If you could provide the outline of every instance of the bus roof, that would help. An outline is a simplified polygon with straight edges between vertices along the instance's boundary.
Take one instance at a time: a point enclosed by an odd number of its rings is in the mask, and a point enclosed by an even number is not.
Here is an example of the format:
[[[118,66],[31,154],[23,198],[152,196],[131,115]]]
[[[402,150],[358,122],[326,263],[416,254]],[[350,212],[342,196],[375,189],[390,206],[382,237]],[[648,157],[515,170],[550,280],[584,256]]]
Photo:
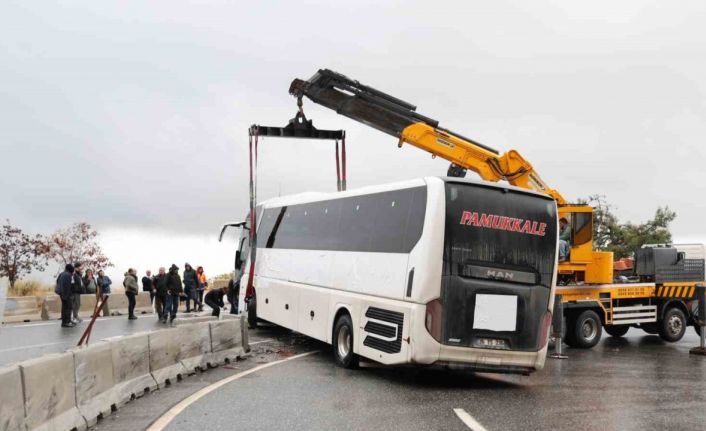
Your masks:
[[[438,181],[453,183],[461,183],[479,185],[486,187],[505,189],[527,194],[535,195],[541,197],[552,200],[548,195],[530,190],[510,185],[506,183],[497,183],[476,179],[452,177],[445,177],[430,176],[401,181],[377,185],[366,186],[341,192],[308,192],[272,198],[260,202],[258,206],[262,205],[264,208],[279,207],[287,205],[292,205],[347,197],[422,186],[424,186],[431,182]]]

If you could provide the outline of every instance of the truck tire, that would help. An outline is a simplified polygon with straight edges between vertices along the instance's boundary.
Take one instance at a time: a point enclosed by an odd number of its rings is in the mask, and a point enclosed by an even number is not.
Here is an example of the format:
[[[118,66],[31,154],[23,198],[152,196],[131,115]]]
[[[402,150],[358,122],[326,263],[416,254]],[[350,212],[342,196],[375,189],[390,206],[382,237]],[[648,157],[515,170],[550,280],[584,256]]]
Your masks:
[[[607,333],[613,337],[622,337],[627,333],[629,329],[629,325],[606,325],[608,326],[604,326],[604,328],[606,332]]]
[[[662,339],[668,342],[677,342],[683,337],[686,329],[687,323],[685,314],[681,309],[674,307],[668,309],[665,313],[663,318],[659,323],[659,334]]]
[[[337,365],[344,368],[354,369],[358,367],[359,357],[353,352],[353,347],[354,335],[352,322],[349,314],[342,314],[337,320],[334,326],[332,341],[334,359]]]
[[[600,340],[602,333],[602,326],[601,321],[597,313],[592,310],[585,310],[577,317],[573,326],[572,337],[575,343],[572,347],[583,348],[585,349],[594,347]]]
[[[644,323],[640,325],[640,329],[642,329],[645,333],[653,335],[655,335],[659,333],[659,331],[658,327],[656,323]]]
[[[569,315],[564,317],[563,334],[563,341],[570,347],[574,348],[578,347],[575,337],[575,328],[576,320],[573,316]]]

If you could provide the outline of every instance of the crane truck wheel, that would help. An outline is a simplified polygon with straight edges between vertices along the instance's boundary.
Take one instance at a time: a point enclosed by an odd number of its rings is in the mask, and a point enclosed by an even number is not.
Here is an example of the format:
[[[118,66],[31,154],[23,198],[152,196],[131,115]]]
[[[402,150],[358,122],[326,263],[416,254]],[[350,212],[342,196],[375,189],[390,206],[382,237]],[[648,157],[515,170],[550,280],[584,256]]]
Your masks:
[[[594,347],[600,340],[602,333],[602,326],[601,321],[597,313],[592,310],[585,310],[577,317],[573,326],[572,337],[576,345],[571,347],[584,348],[586,349]]]
[[[604,328],[606,332],[607,333],[613,337],[622,337],[627,333],[629,329],[629,325],[607,325],[609,326],[604,326]]]
[[[663,318],[659,324],[659,334],[662,339],[668,342],[675,342],[680,340],[684,335],[687,325],[686,317],[683,311],[678,308],[670,308],[665,313]]]

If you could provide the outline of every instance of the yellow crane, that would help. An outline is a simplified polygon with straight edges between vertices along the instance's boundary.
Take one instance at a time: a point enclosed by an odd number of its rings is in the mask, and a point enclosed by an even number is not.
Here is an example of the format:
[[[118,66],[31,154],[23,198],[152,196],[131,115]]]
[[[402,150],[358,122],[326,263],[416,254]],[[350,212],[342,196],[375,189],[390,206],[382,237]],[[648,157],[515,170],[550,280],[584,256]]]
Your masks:
[[[568,203],[561,193],[547,185],[530,163],[514,150],[501,154],[494,149],[439,126],[439,122],[416,112],[416,106],[358,82],[328,69],[321,69],[308,80],[294,79],[288,92],[298,98],[298,103],[301,110],[303,96],[340,114],[370,126],[398,138],[398,147],[406,143],[452,162],[448,172],[448,176],[465,176],[467,169],[475,172],[484,180],[496,182],[503,180],[512,185],[544,193],[556,199],[560,216],[568,220],[571,228],[570,254],[568,259],[559,263],[559,274],[564,281],[598,284],[613,282],[613,252],[593,251],[593,208],[588,205]]]

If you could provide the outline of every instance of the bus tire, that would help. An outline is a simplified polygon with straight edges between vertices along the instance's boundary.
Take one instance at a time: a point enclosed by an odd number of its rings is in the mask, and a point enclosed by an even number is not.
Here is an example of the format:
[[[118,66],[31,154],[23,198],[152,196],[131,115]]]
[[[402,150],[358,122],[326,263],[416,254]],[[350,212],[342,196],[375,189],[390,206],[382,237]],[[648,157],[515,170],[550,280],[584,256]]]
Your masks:
[[[256,297],[253,296],[250,300],[248,304],[248,314],[247,318],[248,324],[249,329],[256,329],[258,320],[257,315],[257,306]]]
[[[677,342],[682,338],[685,332],[687,324],[686,317],[683,311],[678,308],[674,307],[668,309],[665,313],[663,318],[659,323],[659,335],[664,341],[671,342]]]
[[[622,337],[627,333],[629,329],[629,325],[607,325],[609,326],[604,326],[605,331],[611,336],[614,337],[618,337],[616,338]]]
[[[592,310],[585,310],[576,318],[574,328],[573,335],[576,345],[575,347],[587,349],[595,346],[600,340],[602,333],[602,326],[600,318],[596,312]]]
[[[576,319],[571,315],[565,315],[564,321],[562,329],[563,335],[563,341],[570,347],[574,348],[578,347],[574,334],[575,334],[575,327]]]
[[[353,369],[358,367],[359,357],[353,352],[353,344],[354,338],[353,325],[349,314],[341,314],[337,320],[334,326],[332,341],[334,359],[337,365],[344,368]]]

